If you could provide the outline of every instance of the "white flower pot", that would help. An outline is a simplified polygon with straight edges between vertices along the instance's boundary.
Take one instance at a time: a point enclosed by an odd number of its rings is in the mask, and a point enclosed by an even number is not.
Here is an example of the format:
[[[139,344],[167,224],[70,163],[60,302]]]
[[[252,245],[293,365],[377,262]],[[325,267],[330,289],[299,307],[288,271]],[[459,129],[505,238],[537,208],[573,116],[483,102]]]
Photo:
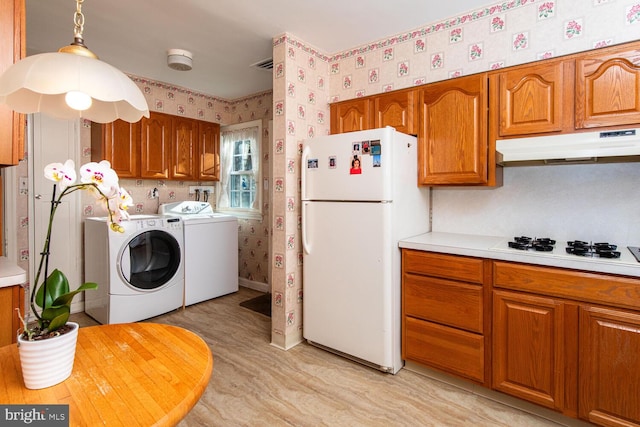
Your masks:
[[[40,389],[52,386],[65,380],[70,376],[73,368],[79,324],[73,322],[66,323],[75,327],[73,330],[62,335],[56,337],[35,341],[28,341],[18,335],[18,346],[23,378],[26,388],[31,389]]]

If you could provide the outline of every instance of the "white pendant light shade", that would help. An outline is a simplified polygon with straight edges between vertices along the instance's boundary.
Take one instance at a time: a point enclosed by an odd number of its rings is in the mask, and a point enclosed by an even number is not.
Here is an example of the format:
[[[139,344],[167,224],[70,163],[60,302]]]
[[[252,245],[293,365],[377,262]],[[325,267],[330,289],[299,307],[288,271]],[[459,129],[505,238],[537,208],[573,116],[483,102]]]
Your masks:
[[[62,119],[84,118],[99,123],[107,123],[119,119],[129,122],[137,122],[143,117],[149,117],[149,110],[145,97],[133,81],[118,69],[98,59],[76,54],[60,52],[29,56],[11,66],[0,77],[0,101],[19,113],[28,113],[41,112]],[[65,98],[68,92],[79,92],[91,98],[90,106],[83,110],[74,109],[68,106]]]

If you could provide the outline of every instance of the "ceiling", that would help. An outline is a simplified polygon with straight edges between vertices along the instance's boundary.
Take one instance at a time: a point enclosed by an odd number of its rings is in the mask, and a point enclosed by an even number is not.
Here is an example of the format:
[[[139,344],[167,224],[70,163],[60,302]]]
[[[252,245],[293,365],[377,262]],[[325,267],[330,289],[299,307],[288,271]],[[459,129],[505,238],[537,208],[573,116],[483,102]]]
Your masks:
[[[86,45],[104,61],[127,73],[175,85],[229,100],[272,89],[272,72],[250,66],[272,57],[272,37],[286,33],[328,55],[334,54],[414,29],[495,3],[488,0],[346,0],[296,0],[85,0],[81,7],[85,20],[83,37]],[[76,8],[76,0],[26,0],[27,55],[54,51],[73,42],[73,19]],[[167,49],[184,49],[193,53],[193,69],[189,71],[174,71],[166,65]]]

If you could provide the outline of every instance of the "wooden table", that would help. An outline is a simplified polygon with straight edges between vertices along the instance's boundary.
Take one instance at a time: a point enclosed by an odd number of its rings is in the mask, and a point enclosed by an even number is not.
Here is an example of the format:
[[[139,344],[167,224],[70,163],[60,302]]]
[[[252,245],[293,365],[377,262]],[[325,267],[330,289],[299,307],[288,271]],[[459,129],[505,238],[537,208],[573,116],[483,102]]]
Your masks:
[[[213,360],[209,347],[199,336],[182,328],[168,325],[151,323],[134,323],[81,327],[79,331],[74,368],[71,376],[60,384],[40,390],[29,390],[24,387],[17,346],[13,344],[0,348],[0,404],[69,404],[70,426],[94,426],[98,425],[115,426],[164,426],[177,424],[194,406],[206,388],[212,372]]]

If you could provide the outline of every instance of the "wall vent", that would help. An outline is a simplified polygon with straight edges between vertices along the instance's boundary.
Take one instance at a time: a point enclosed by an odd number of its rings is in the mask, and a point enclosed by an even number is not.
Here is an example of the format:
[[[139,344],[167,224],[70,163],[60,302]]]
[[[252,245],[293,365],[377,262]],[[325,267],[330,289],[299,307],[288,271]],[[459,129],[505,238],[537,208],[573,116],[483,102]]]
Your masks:
[[[254,67],[268,71],[273,69],[273,58],[269,58],[258,62],[251,65],[251,67]]]

